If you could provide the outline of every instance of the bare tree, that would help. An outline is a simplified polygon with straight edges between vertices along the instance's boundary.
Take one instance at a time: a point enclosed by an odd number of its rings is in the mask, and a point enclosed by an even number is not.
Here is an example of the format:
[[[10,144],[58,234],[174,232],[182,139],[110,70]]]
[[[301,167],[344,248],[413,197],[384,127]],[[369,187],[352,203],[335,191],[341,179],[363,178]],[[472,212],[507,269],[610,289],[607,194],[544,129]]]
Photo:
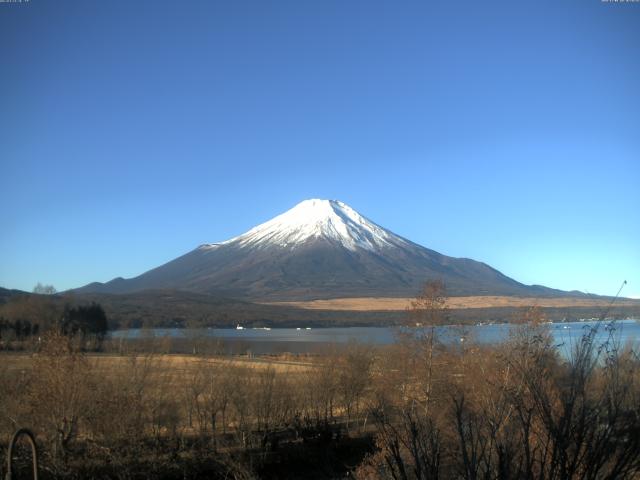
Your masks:
[[[346,353],[341,356],[337,387],[346,415],[346,425],[348,431],[353,414],[358,415],[361,398],[370,383],[373,358],[370,347],[352,342],[347,347]]]
[[[434,348],[436,343],[437,327],[446,324],[448,319],[448,309],[446,303],[446,288],[444,282],[440,280],[430,280],[425,283],[422,290],[410,304],[409,317],[417,328],[412,330],[414,334],[415,345],[422,356],[422,362],[424,366],[424,377],[422,381],[424,398],[423,403],[425,414],[429,414],[429,405],[432,399],[433,377],[433,362]]]
[[[45,295],[52,295],[56,293],[58,293],[57,292],[56,288],[52,285],[46,285],[39,282],[34,286],[33,291],[33,293]]]
[[[91,394],[94,390],[90,365],[83,354],[74,347],[70,339],[57,332],[51,332],[44,340],[39,355],[34,358],[33,365],[34,377],[29,388],[29,402],[35,417],[39,420],[40,430],[46,433],[53,446],[54,453],[59,457],[64,458],[70,444],[78,435],[81,422],[92,408]]]

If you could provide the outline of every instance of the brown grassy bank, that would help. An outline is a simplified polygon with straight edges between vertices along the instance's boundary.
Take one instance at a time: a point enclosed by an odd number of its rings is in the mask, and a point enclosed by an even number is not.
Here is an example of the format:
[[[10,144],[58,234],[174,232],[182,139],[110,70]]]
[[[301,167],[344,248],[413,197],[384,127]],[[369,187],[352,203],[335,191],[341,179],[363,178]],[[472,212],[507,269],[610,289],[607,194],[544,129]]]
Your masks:
[[[506,296],[468,296],[464,297],[447,297],[446,306],[450,309],[472,309],[513,307],[517,308],[530,307],[558,308],[595,307],[606,308],[612,300],[605,299],[573,298],[575,297],[558,298],[517,297]],[[357,298],[346,298],[303,301],[281,302],[271,302],[265,304],[287,306],[312,310],[357,311],[402,311],[408,309],[413,298],[368,297],[359,297]],[[631,307],[640,306],[640,301],[624,299],[616,301],[616,307],[626,306]]]

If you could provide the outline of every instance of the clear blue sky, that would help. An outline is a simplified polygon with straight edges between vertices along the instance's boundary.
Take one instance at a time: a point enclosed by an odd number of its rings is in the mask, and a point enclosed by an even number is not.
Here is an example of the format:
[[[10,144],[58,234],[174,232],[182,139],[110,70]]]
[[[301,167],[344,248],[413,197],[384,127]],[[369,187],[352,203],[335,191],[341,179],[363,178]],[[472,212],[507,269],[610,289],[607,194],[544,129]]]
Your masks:
[[[629,283],[623,293],[640,297],[640,3],[606,3],[599,0],[421,1],[105,1],[32,0],[22,3],[0,3],[0,286],[30,290],[39,281],[66,289],[119,276],[135,276],[207,242],[226,240],[306,199],[314,197],[340,199],[378,223],[418,243],[448,255],[470,257],[488,263],[521,282],[614,295],[625,278]]]

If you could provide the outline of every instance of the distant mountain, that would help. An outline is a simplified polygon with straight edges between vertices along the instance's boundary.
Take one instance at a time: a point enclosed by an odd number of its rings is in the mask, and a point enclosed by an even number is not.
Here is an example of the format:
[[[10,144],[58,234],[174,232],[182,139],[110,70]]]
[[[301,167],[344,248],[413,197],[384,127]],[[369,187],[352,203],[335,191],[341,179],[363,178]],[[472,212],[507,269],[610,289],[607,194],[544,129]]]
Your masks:
[[[19,290],[11,289],[7,289],[0,287],[0,305],[1,305],[7,302],[12,298],[19,296],[25,296],[30,293]]]
[[[244,234],[221,243],[205,244],[174,260],[131,279],[117,278],[106,283],[93,283],[76,290],[81,293],[130,293],[154,289],[169,289],[263,300],[288,300],[326,298],[387,296],[413,297],[427,279],[443,279],[450,295],[569,296],[582,294],[578,292],[565,292],[540,286],[527,286],[508,277],[486,264],[466,258],[449,257],[411,242],[372,222],[339,200],[305,200],[288,211],[250,230]]]

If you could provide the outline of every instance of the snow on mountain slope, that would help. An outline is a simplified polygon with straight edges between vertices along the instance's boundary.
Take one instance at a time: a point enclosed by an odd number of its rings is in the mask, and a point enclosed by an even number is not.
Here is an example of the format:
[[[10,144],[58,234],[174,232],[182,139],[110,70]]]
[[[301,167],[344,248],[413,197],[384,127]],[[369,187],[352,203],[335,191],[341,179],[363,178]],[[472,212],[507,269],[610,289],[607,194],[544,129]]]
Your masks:
[[[203,245],[202,249],[217,248],[221,245],[236,244],[243,247],[264,248],[275,246],[293,249],[302,245],[310,240],[321,238],[332,241],[352,251],[359,248],[372,251],[386,247],[407,245],[406,241],[364,217],[347,205],[339,201],[333,200],[310,199],[302,202],[286,212],[268,221],[253,228],[244,234],[222,243]]]

